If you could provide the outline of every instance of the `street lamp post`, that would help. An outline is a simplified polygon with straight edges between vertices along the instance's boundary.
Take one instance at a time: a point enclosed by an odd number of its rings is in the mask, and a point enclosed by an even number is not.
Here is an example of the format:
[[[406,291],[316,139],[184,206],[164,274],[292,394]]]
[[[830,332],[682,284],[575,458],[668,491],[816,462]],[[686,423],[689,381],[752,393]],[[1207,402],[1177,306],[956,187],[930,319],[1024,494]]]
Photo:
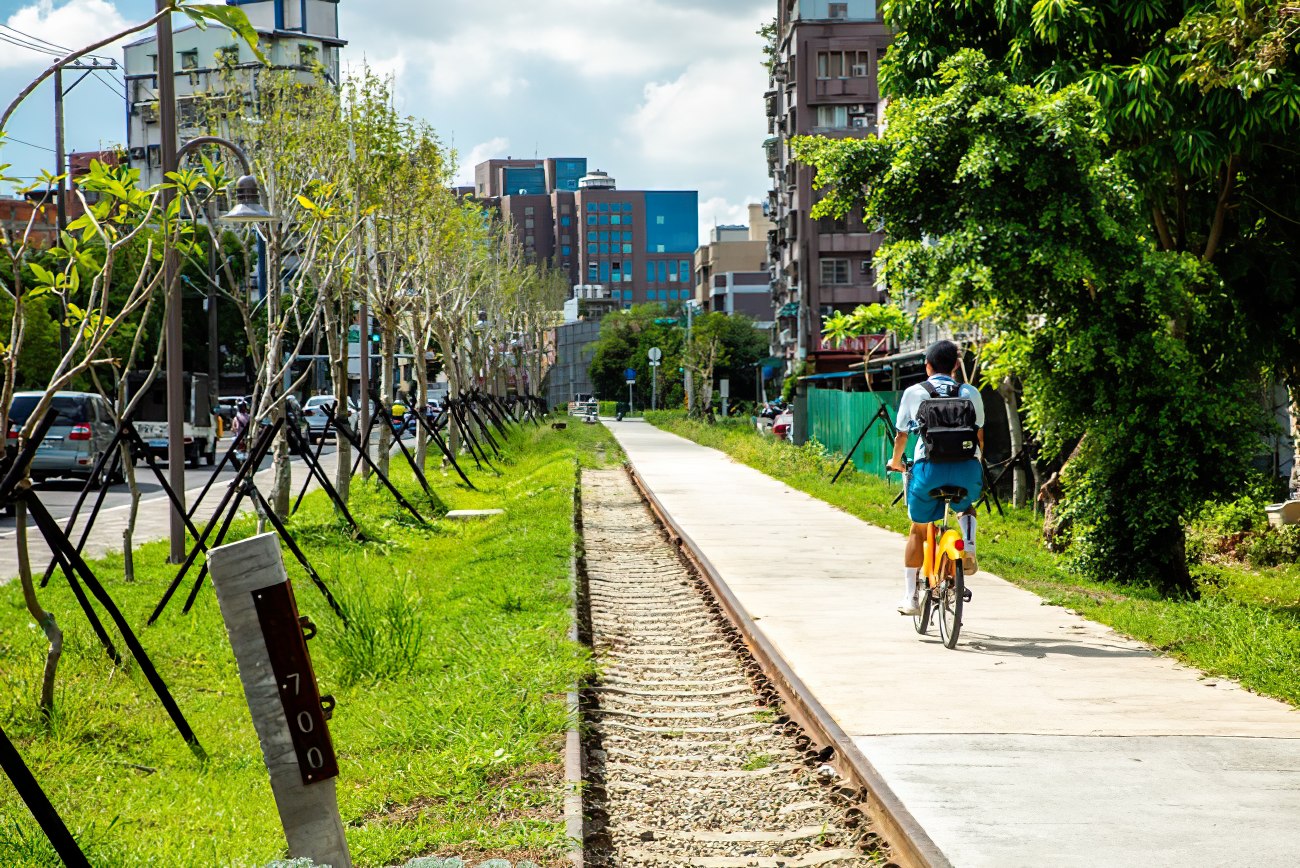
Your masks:
[[[236,206],[221,218],[231,222],[256,222],[268,220],[271,215],[260,205],[260,192],[256,181],[251,175],[251,164],[245,152],[231,141],[215,136],[196,137],[177,149],[173,49],[170,14],[159,20],[157,28],[158,54],[158,79],[161,167],[164,174],[177,171],[181,159],[193,150],[206,145],[218,145],[231,151],[239,160],[245,173],[236,183]],[[172,245],[165,245],[163,283],[166,295],[166,374],[169,482],[183,506],[185,494],[185,479],[183,327],[177,253]],[[170,516],[170,562],[181,563],[186,555],[186,532],[183,515],[174,507]],[[165,187],[161,195],[164,215],[176,191]],[[157,8],[160,12],[166,4],[164,0],[157,0]]]

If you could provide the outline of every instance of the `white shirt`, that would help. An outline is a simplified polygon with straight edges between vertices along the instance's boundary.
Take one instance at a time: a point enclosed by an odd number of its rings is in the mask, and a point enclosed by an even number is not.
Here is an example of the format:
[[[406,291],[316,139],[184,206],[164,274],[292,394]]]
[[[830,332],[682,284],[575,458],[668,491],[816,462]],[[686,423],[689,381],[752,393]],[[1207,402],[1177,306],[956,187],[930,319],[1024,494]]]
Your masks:
[[[915,415],[921,403],[930,396],[921,383],[907,388],[901,397],[897,416],[896,427],[899,432],[917,433],[919,426]],[[982,428],[985,420],[984,406],[979,391],[970,384],[961,384],[957,396],[972,400],[975,410],[977,427]],[[930,377],[927,381],[935,385],[956,382],[951,376],[937,374]],[[924,442],[918,438],[914,451],[913,460],[920,460],[926,457],[926,450]]]

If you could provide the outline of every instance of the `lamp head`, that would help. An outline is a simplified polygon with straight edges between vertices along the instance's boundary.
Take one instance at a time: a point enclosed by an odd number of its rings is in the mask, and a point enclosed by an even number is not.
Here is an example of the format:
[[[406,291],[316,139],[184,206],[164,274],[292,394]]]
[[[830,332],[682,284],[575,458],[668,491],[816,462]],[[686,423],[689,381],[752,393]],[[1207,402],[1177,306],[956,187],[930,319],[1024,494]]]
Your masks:
[[[259,187],[256,179],[249,175],[243,175],[236,183],[236,205],[221,218],[228,222],[244,223],[265,222],[272,220],[272,215],[261,205]]]

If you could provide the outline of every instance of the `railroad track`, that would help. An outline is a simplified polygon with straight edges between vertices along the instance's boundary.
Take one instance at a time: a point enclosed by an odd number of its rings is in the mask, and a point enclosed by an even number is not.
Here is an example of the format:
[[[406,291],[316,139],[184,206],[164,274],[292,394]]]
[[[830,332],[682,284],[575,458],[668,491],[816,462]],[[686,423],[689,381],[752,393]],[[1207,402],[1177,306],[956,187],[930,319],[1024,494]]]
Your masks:
[[[783,712],[774,689],[715,599],[667,539],[624,470],[582,472],[580,517],[583,534],[581,606],[601,675],[581,696],[586,725],[585,860],[589,868],[687,868],[776,868],[873,866],[894,864],[863,807],[864,791],[841,777],[832,763],[833,747],[820,748]]]

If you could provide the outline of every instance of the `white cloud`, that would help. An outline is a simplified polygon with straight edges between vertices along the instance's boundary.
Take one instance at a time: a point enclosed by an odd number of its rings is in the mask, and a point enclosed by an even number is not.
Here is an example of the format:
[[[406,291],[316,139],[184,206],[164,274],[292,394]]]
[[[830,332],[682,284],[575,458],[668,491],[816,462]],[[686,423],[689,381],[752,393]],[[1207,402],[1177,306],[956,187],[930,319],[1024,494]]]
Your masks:
[[[701,244],[707,243],[712,228],[722,225],[748,225],[749,221],[748,203],[735,203],[722,196],[716,196],[699,202],[699,239]]]
[[[76,48],[91,44],[110,34],[125,29],[128,25],[115,6],[106,0],[69,0],[56,6],[54,0],[40,0],[36,3],[19,8],[6,20],[6,25],[14,30],[61,47]],[[5,44],[0,54],[0,68],[46,68],[53,59],[49,54]],[[99,50],[100,55],[117,56],[117,50],[111,46]]]
[[[491,158],[504,156],[509,144],[509,139],[502,137],[496,137],[487,141],[474,145],[466,155],[462,158],[455,176],[454,183],[458,185],[469,186],[474,184],[474,166]]]

